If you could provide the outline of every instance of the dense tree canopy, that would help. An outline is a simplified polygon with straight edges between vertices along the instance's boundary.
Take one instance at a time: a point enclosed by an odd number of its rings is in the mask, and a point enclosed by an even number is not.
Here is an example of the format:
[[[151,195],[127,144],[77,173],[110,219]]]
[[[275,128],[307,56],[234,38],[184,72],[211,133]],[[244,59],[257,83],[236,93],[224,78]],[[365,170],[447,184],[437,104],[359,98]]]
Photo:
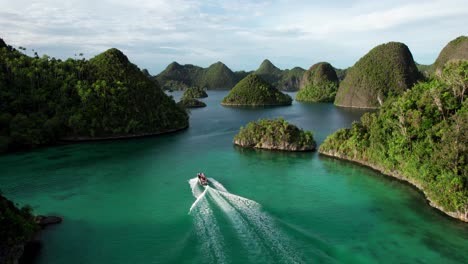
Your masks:
[[[180,107],[158,87],[157,83],[151,80],[135,65],[129,62],[126,56],[117,49],[111,49],[89,60],[79,59],[58,60],[45,55],[30,57],[11,47],[0,48],[0,152],[20,148],[26,148],[53,143],[62,138],[95,138],[157,133],[188,126],[188,117],[185,111]]]
[[[35,221],[34,217],[31,212],[32,212],[31,207],[27,206],[20,209],[16,207],[13,203],[0,194],[0,259],[1,263],[15,263],[21,255],[21,246],[28,242],[39,229],[38,225]]]
[[[204,98],[208,97],[208,95],[204,89],[200,87],[190,87],[185,90],[183,94],[182,99],[191,99]]]
[[[219,89],[230,89],[240,80],[245,77],[248,73],[244,72],[234,72],[221,62],[214,63],[207,68],[204,68],[189,64],[185,65],[181,65],[176,62],[173,62],[163,71],[154,78],[161,84],[163,89],[168,90],[184,90],[193,87],[200,87],[212,90]]]
[[[255,106],[278,105],[290,105],[292,102],[291,96],[284,94],[273,87],[267,82],[260,77],[255,74],[250,74],[238,83],[223,100],[221,104],[228,105],[238,105]]]
[[[311,102],[332,102],[334,101],[339,82],[335,69],[327,62],[322,62],[313,65],[304,75],[301,82],[301,87],[299,91],[296,96],[296,100],[300,101]]]
[[[293,151],[315,150],[316,144],[311,131],[304,131],[286,121],[282,118],[272,119],[263,119],[256,122],[250,122],[245,127],[241,127],[240,131],[234,138],[234,143],[243,147],[260,148]]]
[[[354,123],[351,129],[342,129],[329,136],[320,148],[321,152],[373,164],[382,168],[386,172],[397,172],[423,188],[426,192],[429,198],[446,211],[458,213],[467,217],[468,209],[468,103],[466,97],[466,89],[468,85],[468,61],[453,61],[448,64],[440,77],[417,84],[413,88],[402,95],[385,103],[378,113],[366,114],[361,118],[361,122]]]

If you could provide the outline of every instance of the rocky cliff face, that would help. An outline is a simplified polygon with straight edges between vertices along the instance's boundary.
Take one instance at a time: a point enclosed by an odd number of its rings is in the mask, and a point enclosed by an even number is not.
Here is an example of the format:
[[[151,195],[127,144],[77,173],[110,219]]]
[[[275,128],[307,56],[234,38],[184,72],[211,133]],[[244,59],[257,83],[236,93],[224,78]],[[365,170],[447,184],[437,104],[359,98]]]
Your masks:
[[[430,73],[440,74],[444,66],[448,61],[453,60],[468,60],[468,36],[461,36],[449,42],[443,49],[440,53],[434,64],[430,67]]]
[[[340,84],[335,100],[336,105],[345,107],[366,108],[379,108],[388,97],[402,94],[422,77],[416,66],[410,51],[405,44],[396,42],[388,42],[390,43],[380,45],[374,48],[357,62],[353,67],[348,70],[345,78]]]
[[[276,144],[271,142],[261,142],[256,144],[252,144],[246,141],[240,140],[236,139],[238,140],[234,140],[234,144],[235,144],[242,147],[255,148],[272,150],[291,151],[297,152],[308,151],[314,151],[317,147],[314,145],[299,146],[298,144],[294,143],[285,142],[277,143]]]

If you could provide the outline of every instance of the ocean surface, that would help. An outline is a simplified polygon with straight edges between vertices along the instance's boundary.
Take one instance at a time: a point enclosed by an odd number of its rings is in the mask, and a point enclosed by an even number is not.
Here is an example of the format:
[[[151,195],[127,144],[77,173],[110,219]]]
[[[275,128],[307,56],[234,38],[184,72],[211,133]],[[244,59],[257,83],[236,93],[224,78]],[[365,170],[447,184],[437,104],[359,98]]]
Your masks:
[[[232,139],[240,127],[253,120],[280,116],[304,129],[312,130],[319,145],[330,134],[340,128],[349,126],[362,115],[364,111],[339,108],[331,104],[309,104],[294,102],[292,106],[257,108],[232,108],[219,105],[227,91],[210,91],[206,108],[191,109],[189,129],[177,133],[148,138],[66,145],[0,156],[0,189],[4,195],[21,205],[30,204],[36,213],[64,216],[63,224],[50,227],[42,234],[44,244],[38,260],[39,264],[142,263],[468,263],[468,224],[451,219],[429,206],[421,193],[410,186],[358,165],[321,156],[316,153],[290,153],[242,149],[233,146]],[[198,185],[195,179],[197,172],[204,172],[211,179],[211,186],[205,189]],[[180,92],[174,92],[174,98],[180,98]]]

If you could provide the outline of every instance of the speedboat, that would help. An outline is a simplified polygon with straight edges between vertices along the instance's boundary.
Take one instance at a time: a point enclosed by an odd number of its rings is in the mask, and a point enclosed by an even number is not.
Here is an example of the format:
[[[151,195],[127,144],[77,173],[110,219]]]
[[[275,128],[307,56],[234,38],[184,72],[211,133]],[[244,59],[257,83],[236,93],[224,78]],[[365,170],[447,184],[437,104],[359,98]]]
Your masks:
[[[198,173],[197,175],[199,182],[202,186],[207,186],[208,184],[208,180],[206,176],[205,177],[204,173]]]

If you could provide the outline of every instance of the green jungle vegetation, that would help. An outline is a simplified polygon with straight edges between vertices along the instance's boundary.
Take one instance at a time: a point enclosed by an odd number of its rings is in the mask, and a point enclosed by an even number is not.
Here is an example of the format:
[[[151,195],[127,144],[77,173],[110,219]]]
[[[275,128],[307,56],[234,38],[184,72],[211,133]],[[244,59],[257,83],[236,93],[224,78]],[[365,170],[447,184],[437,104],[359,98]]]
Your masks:
[[[326,62],[319,62],[321,63],[314,64],[304,75],[301,82],[301,87],[299,91],[296,96],[296,101],[313,102],[333,102],[335,98],[338,87],[339,81],[336,73],[334,68],[330,64]]]
[[[182,107],[185,108],[197,108],[206,107],[206,104],[203,102],[194,98],[182,98],[177,104]]]
[[[234,138],[234,142],[239,145],[246,147],[261,148],[266,145],[274,147],[285,146],[290,148],[314,150],[315,149],[316,143],[313,137],[313,133],[310,131],[304,131],[286,121],[282,118],[278,118],[276,119],[262,119],[258,121],[248,123],[245,127],[241,127],[239,133]]]
[[[432,65],[427,65],[423,64],[415,63],[417,68],[418,68],[418,69],[424,76],[425,77],[429,77]]]
[[[254,73],[256,74],[266,81],[270,83],[271,85],[279,90],[288,91],[297,91],[299,88],[301,80],[305,70],[299,67],[296,67],[290,70],[286,69],[287,70],[282,70],[278,68],[270,61],[266,59],[261,64],[258,69]]]
[[[250,74],[255,73],[271,84],[279,90],[296,91],[299,89],[301,79],[305,71],[304,69],[297,67],[290,70],[281,70],[272,64],[269,60],[265,60],[255,72],[238,71],[234,72],[221,62],[217,62],[206,68],[188,64],[186,65],[181,65],[176,62],[171,63],[166,69],[155,77],[155,78],[161,85],[164,90],[184,90],[191,87],[203,87],[209,90],[220,89],[230,89],[241,80]]]
[[[345,79],[340,84],[335,100],[335,104],[339,106],[365,108],[376,108],[381,106],[388,98],[402,94],[415,83],[423,77],[418,70],[413,59],[411,52],[405,44],[396,42],[390,42],[378,46],[374,48],[347,71]]]
[[[189,99],[204,98],[208,97],[208,95],[204,89],[200,87],[190,87],[185,90],[183,94],[182,99]]]
[[[0,194],[0,260],[4,263],[15,263],[21,255],[21,249],[24,244],[30,240],[39,229],[39,225],[35,222],[35,218],[32,214],[32,208],[29,206],[25,206],[20,209],[16,207],[13,203]]]
[[[392,98],[385,102],[378,113],[365,114],[360,121],[353,124],[351,129],[341,129],[328,137],[320,147],[320,152],[335,154],[344,158],[362,161],[379,166],[386,172],[396,172],[421,186],[427,194],[428,198],[443,207],[447,211],[468,214],[468,102],[465,96],[468,85],[468,61],[452,61],[447,64],[440,77],[435,77],[427,81],[416,84],[412,89],[405,92],[398,98]]]
[[[444,66],[448,61],[453,60],[468,60],[468,36],[461,36],[451,41],[443,48],[435,62],[431,67],[429,71],[431,73],[435,73],[440,75]]]
[[[240,80],[249,74],[243,71],[238,72],[234,72],[224,64],[220,62],[215,63],[207,68],[191,65],[181,65],[176,62],[172,62],[163,72],[154,77],[161,85],[164,90],[184,90],[193,87],[199,87],[206,88],[210,90],[215,89],[230,89]]]
[[[9,46],[5,46],[3,40],[0,49],[0,152],[30,148],[43,145],[53,144],[64,138],[95,138],[157,133],[188,127],[188,116],[184,109],[177,106],[173,99],[165,94],[157,84],[130,62],[124,54],[116,49],[110,49],[89,60],[81,59],[68,59],[64,61],[44,55],[40,58],[36,53],[32,58]]]
[[[335,68],[335,71],[338,78],[340,82],[346,77],[347,72],[349,68],[343,69],[341,69]]]
[[[265,106],[272,105],[291,105],[292,101],[291,97],[279,91],[264,80],[256,74],[250,74],[238,83],[222,101],[223,105]]]

